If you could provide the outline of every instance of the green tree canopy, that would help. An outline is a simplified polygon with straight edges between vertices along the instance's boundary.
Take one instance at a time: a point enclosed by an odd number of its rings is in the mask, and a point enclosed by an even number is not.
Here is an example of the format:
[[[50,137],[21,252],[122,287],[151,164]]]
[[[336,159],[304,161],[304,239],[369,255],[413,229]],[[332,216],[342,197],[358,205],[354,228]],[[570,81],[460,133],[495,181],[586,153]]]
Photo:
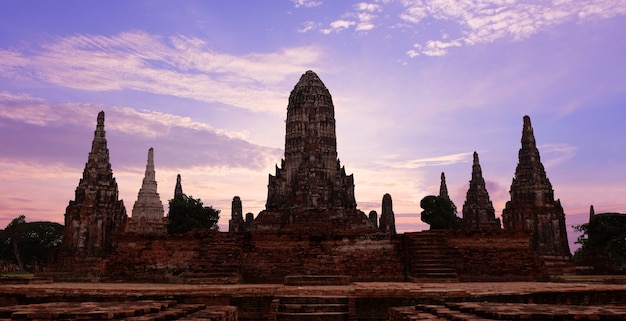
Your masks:
[[[201,228],[217,230],[219,229],[217,223],[219,219],[219,211],[210,206],[205,207],[200,199],[194,199],[193,197],[183,194],[179,197],[169,200],[169,211],[167,216],[168,222],[167,228],[169,233],[183,233],[195,228]]]
[[[14,261],[22,271],[28,266],[39,265],[45,265],[49,257],[52,253],[62,242],[63,228],[62,224],[51,222],[26,222],[25,215],[20,215],[9,223],[5,229],[0,234],[0,247],[1,245],[0,254],[3,259]]]
[[[462,226],[462,220],[456,216],[457,210],[453,202],[448,197],[435,196],[431,195],[425,197],[421,200],[420,205],[423,210],[421,213],[421,220],[430,225],[430,230],[436,230],[456,228]]]

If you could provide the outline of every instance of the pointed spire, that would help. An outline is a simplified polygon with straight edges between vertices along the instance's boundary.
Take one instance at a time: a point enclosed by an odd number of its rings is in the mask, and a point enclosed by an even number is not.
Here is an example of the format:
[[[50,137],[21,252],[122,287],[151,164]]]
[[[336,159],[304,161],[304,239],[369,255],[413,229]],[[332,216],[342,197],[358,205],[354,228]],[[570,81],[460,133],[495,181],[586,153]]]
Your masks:
[[[143,183],[144,181],[144,185],[150,185],[145,187],[150,187],[150,188],[154,187],[154,191],[156,192],[156,180],[154,162],[154,150],[151,146],[148,151],[148,156],[146,168]],[[155,184],[151,184],[151,182],[154,182]]]
[[[126,227],[127,216],[123,201],[118,199],[119,195],[117,184],[112,172],[104,125],[105,117],[104,110],[97,115],[97,123],[91,150],[81,178],[75,192],[75,199],[70,201],[65,213],[65,224],[62,251],[89,256],[99,256],[108,253],[112,248],[112,240],[115,233],[123,232]]]
[[[445,174],[443,171],[441,174],[441,181],[440,186],[439,197],[444,197],[448,199],[450,199],[449,196],[445,178]]]
[[[538,253],[545,255],[570,256],[565,220],[565,214],[559,200],[554,200],[554,191],[541,162],[529,116],[524,116],[521,143],[521,147],[518,154],[518,162],[510,190],[511,199],[507,202],[502,214],[504,229],[514,231],[530,232],[532,236],[531,245]]]
[[[472,176],[472,178],[477,177],[477,178],[480,177],[482,178],[482,170],[479,161],[478,155],[476,151],[474,151],[473,156]]]
[[[530,118],[527,114],[523,118],[523,125],[522,138],[521,140],[522,144],[522,148],[536,148],[536,143]]]
[[[164,211],[160,196],[157,191],[157,186],[154,162],[154,150],[151,146],[148,151],[147,163],[144,177],[141,188],[139,191],[137,200],[133,206],[132,217],[134,220],[144,218],[151,220],[161,220],[164,216]]]
[[[110,162],[109,151],[107,145],[106,135],[104,125],[105,115],[104,111],[100,111],[97,117],[97,124],[92,143],[91,151],[88,156],[88,160],[83,173],[83,179],[92,181],[98,179],[98,175],[105,175],[103,176],[112,178],[112,172]]]
[[[181,181],[181,176],[182,175],[178,174],[175,188],[174,197],[175,199],[182,198],[184,194],[183,193]]]
[[[471,230],[496,230],[501,228],[500,224],[500,220],[495,218],[495,210],[489,198],[482,172],[477,152],[474,152],[473,156],[472,177],[469,183],[469,188],[466,195],[466,199],[462,211],[465,228]]]

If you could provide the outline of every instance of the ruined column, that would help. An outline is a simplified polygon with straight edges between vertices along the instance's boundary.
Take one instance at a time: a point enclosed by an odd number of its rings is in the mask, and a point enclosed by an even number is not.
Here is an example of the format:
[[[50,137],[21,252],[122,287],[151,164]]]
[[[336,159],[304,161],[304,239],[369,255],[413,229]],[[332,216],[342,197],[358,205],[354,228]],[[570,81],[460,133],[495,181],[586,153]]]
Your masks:
[[[231,218],[229,221],[229,232],[239,232],[243,231],[244,225],[242,209],[242,204],[241,200],[239,196],[235,196],[232,201],[231,206]]]
[[[374,210],[373,210],[369,212],[369,220],[371,221],[375,228],[378,228],[378,213]]]
[[[382,212],[380,218],[379,229],[383,232],[388,233],[394,235],[396,234],[395,219],[393,210],[392,201],[391,195],[387,193],[383,196],[382,205]]]

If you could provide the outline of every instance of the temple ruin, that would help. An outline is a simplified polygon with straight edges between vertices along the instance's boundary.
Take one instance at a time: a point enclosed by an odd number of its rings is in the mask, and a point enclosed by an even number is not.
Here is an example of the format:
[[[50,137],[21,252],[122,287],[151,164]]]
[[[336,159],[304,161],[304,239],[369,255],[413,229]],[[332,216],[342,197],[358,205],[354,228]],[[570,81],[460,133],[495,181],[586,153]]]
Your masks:
[[[163,220],[163,207],[157,190],[153,149],[149,149],[145,175],[127,230],[126,215],[122,201],[117,199],[117,187],[111,169],[104,131],[104,113],[99,114],[92,150],[76,193],[76,199],[68,206],[63,247],[56,265],[47,271],[65,271],[72,275],[101,280],[179,283],[233,283],[344,284],[356,281],[392,281],[396,282],[536,280],[547,277],[546,254],[570,255],[562,245],[564,234],[564,218],[559,201],[555,202],[535,145],[529,118],[525,117],[520,160],[505,213],[505,228],[501,230],[487,192],[477,154],[475,152],[470,185],[462,212],[468,228],[461,230],[397,233],[391,195],[384,193],[380,215],[374,210],[367,215],[357,208],[353,175],[348,175],[338,159],[335,130],[334,107],[330,93],[318,76],[308,70],[296,84],[289,97],[286,122],[285,155],[274,175],[269,175],[266,208],[257,215],[247,213],[244,220],[242,198],[233,196],[228,231],[194,230],[184,234],[169,234],[144,222]],[[80,255],[95,258],[88,264],[65,265],[69,257],[76,263]],[[442,173],[439,196],[449,198],[444,173]],[[184,197],[179,173],[174,190],[174,198]],[[558,244],[552,249],[548,246],[552,239]],[[536,207],[535,194],[541,206]],[[550,229],[556,224],[562,229]]]
[[[564,213],[541,164],[529,116],[525,116],[519,158],[501,228],[488,194],[477,153],[473,155],[472,173],[463,209],[464,229],[397,233],[391,195],[383,192],[380,217],[375,210],[367,215],[357,208],[354,179],[340,163],[336,146],[334,107],[330,93],[318,76],[308,70],[296,84],[290,95],[287,107],[284,158],[268,180],[266,207],[257,215],[243,212],[242,197],[233,196],[228,232],[198,229],[181,234],[167,234],[164,227],[163,206],[157,191],[153,148],[149,149],[144,179],[129,220],[118,191],[111,167],[104,128],[104,112],[99,112],[91,151],[76,192],[66,211],[63,244],[54,263],[40,274],[58,280],[120,282],[137,282],[132,293],[86,288],[77,292],[63,294],[63,289],[41,290],[11,299],[15,306],[5,310],[22,315],[42,309],[67,310],[82,318],[85,314],[81,300],[85,297],[98,302],[88,304],[114,319],[126,312],[137,317],[173,318],[177,315],[221,315],[221,320],[290,320],[320,318],[327,320],[403,320],[417,316],[459,315],[467,312],[464,305],[452,305],[448,300],[475,299],[485,303],[475,311],[500,309],[499,300],[556,304],[564,302],[626,302],[625,291],[605,292],[605,286],[595,292],[556,292],[542,291],[523,288],[533,295],[511,293],[507,285],[458,283],[442,292],[442,284],[453,282],[529,281],[546,280],[551,274],[566,271],[560,264],[569,260]],[[184,198],[180,173],[174,189],[174,198]],[[440,196],[449,199],[445,175],[441,173]],[[139,283],[169,283],[167,289],[151,289]],[[68,300],[67,304],[54,307],[46,304],[55,300]],[[37,298],[37,304],[19,304],[23,298]],[[108,304],[111,298],[120,299],[125,304]],[[162,301],[160,310],[150,310]],[[515,306],[519,310],[535,308]],[[239,284],[231,287],[222,284]]]
[[[501,229],[500,219],[495,217],[495,210],[489,196],[482,173],[477,152],[474,152],[473,156],[472,177],[469,183],[469,188],[466,195],[466,200],[462,209],[464,228],[470,230],[497,230]]]
[[[116,245],[114,235],[125,231],[127,220],[126,210],[123,201],[118,199],[118,187],[111,168],[104,126],[105,116],[104,112],[100,112],[97,117],[97,123],[90,153],[81,178],[75,192],[75,199],[70,201],[65,213],[65,221],[62,245],[57,256],[56,268],[60,271],[72,271],[82,264],[90,267],[94,262],[98,263],[108,254],[114,251]]]
[[[138,197],[132,209],[132,215],[128,223],[130,232],[146,234],[164,234],[167,232],[166,227],[166,220],[164,216],[164,209],[157,189],[157,185],[154,162],[154,149],[151,147],[148,152],[148,158],[144,177],[141,188],[138,193]]]
[[[317,229],[316,233],[340,229],[363,228],[376,232],[375,228],[366,215],[358,210],[354,194],[354,175],[347,175],[338,158],[335,128],[334,106],[330,93],[317,74],[310,70],[302,75],[289,96],[287,110],[285,144],[285,155],[280,167],[276,166],[275,175],[269,175],[268,192],[266,209],[259,214],[249,228],[260,230],[282,230],[292,228],[309,230]]]
[[[534,250],[543,255],[550,256],[571,257],[567,238],[564,211],[559,199],[554,200],[554,192],[541,162],[529,116],[524,116],[521,143],[521,147],[519,151],[519,161],[516,168],[510,191],[511,200],[507,202],[502,215],[503,224],[505,230],[521,232],[529,232],[531,236],[531,245]]]

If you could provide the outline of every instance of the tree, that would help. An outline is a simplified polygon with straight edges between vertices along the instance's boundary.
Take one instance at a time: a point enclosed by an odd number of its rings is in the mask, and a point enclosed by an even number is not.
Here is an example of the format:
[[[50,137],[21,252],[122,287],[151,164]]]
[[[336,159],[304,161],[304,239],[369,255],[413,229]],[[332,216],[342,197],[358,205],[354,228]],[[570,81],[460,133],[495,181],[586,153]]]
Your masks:
[[[582,245],[575,253],[575,259],[585,261],[587,261],[583,263],[598,266],[602,262],[610,262],[611,266],[618,268],[626,261],[626,214],[614,213],[606,213],[602,214],[597,214],[592,217],[589,223],[574,226],[574,229],[583,233],[575,242]],[[606,266],[601,268],[615,269],[610,267]]]
[[[20,270],[25,270],[25,266],[42,265],[46,263],[50,255],[62,242],[63,227],[61,224],[52,222],[26,222],[24,215],[21,215],[11,221],[0,235],[0,243],[4,246],[3,257],[8,259],[8,252],[12,253],[12,259],[14,259]]]
[[[168,222],[167,227],[168,233],[184,233],[195,228],[201,228],[217,230],[219,229],[217,223],[219,219],[219,211],[210,206],[205,207],[200,199],[194,199],[193,197],[182,194],[182,195],[173,199],[169,200],[169,211],[167,216]]]
[[[12,220],[7,226],[4,231],[3,236],[3,243],[10,246],[17,264],[20,270],[24,270],[24,266],[23,262],[22,257],[19,251],[19,243],[23,236],[25,232],[26,226],[25,217],[23,214]]]
[[[462,224],[462,219],[456,216],[457,210],[453,202],[448,197],[435,196],[431,195],[423,198],[420,203],[423,210],[421,213],[421,220],[430,225],[430,230],[436,230],[456,228],[460,227]]]

